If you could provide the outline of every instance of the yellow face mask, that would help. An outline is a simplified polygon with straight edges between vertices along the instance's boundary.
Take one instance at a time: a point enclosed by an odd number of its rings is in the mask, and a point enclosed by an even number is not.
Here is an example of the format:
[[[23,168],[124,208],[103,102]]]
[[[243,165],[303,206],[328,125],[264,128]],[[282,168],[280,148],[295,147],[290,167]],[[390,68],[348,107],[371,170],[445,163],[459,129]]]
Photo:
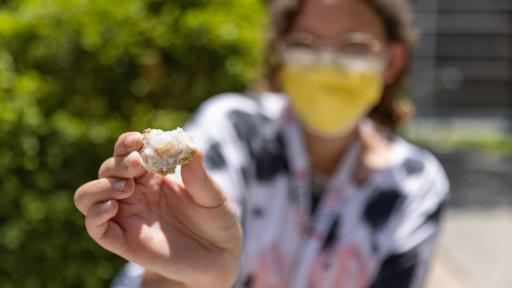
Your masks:
[[[292,106],[298,116],[307,129],[316,134],[324,136],[334,136],[346,133],[354,126],[359,119],[378,103],[382,92],[383,83],[379,72],[368,69],[341,69],[332,65],[318,64],[315,66],[306,68],[287,65],[281,70],[280,77],[283,90],[288,96]]]

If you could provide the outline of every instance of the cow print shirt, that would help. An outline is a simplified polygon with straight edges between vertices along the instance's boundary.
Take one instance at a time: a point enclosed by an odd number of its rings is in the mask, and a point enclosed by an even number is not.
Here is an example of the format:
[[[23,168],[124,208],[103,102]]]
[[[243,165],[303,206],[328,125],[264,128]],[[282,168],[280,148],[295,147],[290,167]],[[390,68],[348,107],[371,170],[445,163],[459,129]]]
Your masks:
[[[297,222],[296,198],[293,194],[292,160],[289,152],[290,140],[286,135],[289,108],[285,96],[268,93],[255,99],[235,94],[225,94],[211,98],[201,106],[186,128],[195,138],[205,155],[205,164],[214,179],[235,204],[244,228],[244,246],[241,268],[236,287],[346,287],[350,288],[371,287],[421,287],[424,282],[439,225],[439,218],[448,193],[448,182],[443,169],[437,160],[428,152],[410,144],[395,135],[391,137],[391,167],[372,174],[368,180],[349,196],[345,197],[325,236],[318,239],[319,247],[313,255],[306,255],[304,241],[306,233]],[[143,269],[130,263],[115,280],[112,287],[137,287],[141,280]],[[309,214],[315,214],[321,200],[318,191],[326,187],[329,180],[312,177],[310,186],[311,194]],[[305,272],[297,270],[298,259],[310,259]],[[301,272],[300,282],[293,282]]]

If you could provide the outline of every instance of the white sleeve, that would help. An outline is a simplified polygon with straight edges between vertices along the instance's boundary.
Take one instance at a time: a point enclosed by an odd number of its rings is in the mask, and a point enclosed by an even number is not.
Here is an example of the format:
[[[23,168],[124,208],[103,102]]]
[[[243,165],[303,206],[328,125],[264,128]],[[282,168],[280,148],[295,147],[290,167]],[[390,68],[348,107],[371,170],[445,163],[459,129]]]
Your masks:
[[[136,288],[140,287],[143,279],[144,273],[144,268],[134,263],[128,262],[124,267],[116,276],[113,280],[111,284],[111,288]]]
[[[423,287],[429,268],[439,228],[440,216],[448,196],[449,184],[443,168],[433,156],[428,155],[423,162],[425,168],[422,174],[409,177],[402,177],[402,189],[406,195],[405,201],[401,204],[395,219],[395,224],[391,231],[389,252],[384,260],[371,288],[387,287],[406,288],[412,287],[416,288]]]

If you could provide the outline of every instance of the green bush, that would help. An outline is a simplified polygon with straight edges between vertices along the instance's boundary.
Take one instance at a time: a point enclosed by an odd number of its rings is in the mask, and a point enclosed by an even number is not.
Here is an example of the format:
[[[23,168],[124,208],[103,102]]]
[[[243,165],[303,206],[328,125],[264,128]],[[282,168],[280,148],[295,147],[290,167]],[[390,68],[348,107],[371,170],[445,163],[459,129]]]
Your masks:
[[[169,129],[183,123],[197,105],[207,97],[222,91],[243,91],[259,69],[264,11],[261,0],[131,0],[115,1],[93,0],[2,0],[0,6],[0,287],[105,287],[124,261],[100,248],[87,236],[83,223],[83,217],[75,208],[72,200],[75,189],[84,182],[94,179],[100,163],[110,155],[115,139],[124,131],[155,127]]]

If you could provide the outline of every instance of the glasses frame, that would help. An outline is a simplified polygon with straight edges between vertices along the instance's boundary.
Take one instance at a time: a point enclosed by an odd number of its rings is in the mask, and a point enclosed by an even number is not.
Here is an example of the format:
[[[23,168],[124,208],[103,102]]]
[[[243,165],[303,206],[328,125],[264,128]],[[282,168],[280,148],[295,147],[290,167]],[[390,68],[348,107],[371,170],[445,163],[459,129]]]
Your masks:
[[[311,33],[292,33],[279,43],[278,49],[282,63],[290,62],[290,55],[297,54],[302,54],[302,58],[308,57],[306,61],[303,61],[305,66],[311,65],[316,63],[333,64],[337,63],[343,66],[348,61],[354,61],[364,62],[365,60],[369,62],[380,63],[378,66],[382,66],[387,58],[387,50],[382,42],[370,34],[363,32],[350,32],[342,37],[338,40],[321,41]],[[354,44],[362,44],[368,47],[367,53],[355,53],[343,52],[341,48],[344,45],[351,45]]]

